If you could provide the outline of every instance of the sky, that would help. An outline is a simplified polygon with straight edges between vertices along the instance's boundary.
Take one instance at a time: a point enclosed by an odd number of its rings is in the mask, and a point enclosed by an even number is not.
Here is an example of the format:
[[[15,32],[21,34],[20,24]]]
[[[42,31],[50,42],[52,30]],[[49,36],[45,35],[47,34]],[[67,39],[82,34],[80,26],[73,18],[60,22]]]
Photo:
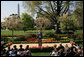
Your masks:
[[[17,14],[17,6],[19,2],[20,8],[20,15],[25,12],[26,12],[26,11],[22,5],[22,1],[1,1],[1,22],[4,22],[4,19],[2,18],[8,17],[12,14]],[[37,16],[32,17],[35,19],[36,17]],[[73,7],[72,9],[74,9]],[[29,13],[28,12],[28,14],[29,14]]]
[[[27,11],[23,8],[22,3],[22,1],[1,1],[1,22],[4,22],[4,19],[2,18],[9,17],[9,15],[13,14],[17,14],[17,6],[19,2],[20,8],[20,16],[22,12],[23,13]]]

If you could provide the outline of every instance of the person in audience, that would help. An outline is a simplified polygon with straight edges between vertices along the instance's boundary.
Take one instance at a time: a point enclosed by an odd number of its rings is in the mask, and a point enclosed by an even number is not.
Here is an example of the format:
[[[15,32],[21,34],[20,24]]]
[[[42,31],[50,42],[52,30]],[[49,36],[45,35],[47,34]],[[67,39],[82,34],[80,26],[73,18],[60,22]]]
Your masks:
[[[79,49],[80,47],[79,43],[76,48]]]
[[[24,49],[22,45],[20,45],[20,49],[18,50],[23,51],[24,51]]]
[[[31,52],[29,48],[29,45],[27,45],[25,49],[27,54],[26,56],[31,56]]]
[[[77,50],[77,54],[74,55],[76,56],[82,56],[82,52],[81,48]]]
[[[25,56],[32,56],[31,53],[31,51],[29,50],[25,51],[27,52]]]
[[[57,49],[57,45],[55,44],[53,48],[55,51]]]
[[[73,48],[77,49],[76,48],[72,43],[71,46],[72,47],[70,47],[73,52]]]
[[[13,46],[15,55],[17,55],[17,50],[18,50],[16,45]]]
[[[64,56],[66,54],[63,53],[63,49],[59,49],[58,54],[58,56]]]
[[[20,56],[24,56],[24,52],[23,54],[22,52]]]
[[[6,53],[8,57],[9,55],[9,51],[11,50],[10,47],[11,46],[8,46],[7,53]]]
[[[83,57],[83,47],[80,49],[82,50],[82,54],[81,54]]]
[[[24,49],[23,54],[25,56],[27,52],[26,49]]]
[[[64,52],[64,47],[61,42],[59,47],[58,45],[57,51],[58,50],[63,49]]]
[[[13,48],[9,51],[9,56],[15,56],[15,54]]]
[[[53,49],[54,47],[54,51],[52,48],[53,51],[49,54],[51,54],[51,56],[83,56],[83,46],[82,49],[80,46],[79,48],[79,44],[77,49],[72,43],[71,46],[72,47],[68,47],[67,43],[64,48],[64,46],[62,46],[62,44],[60,44],[60,46],[57,47],[57,45],[54,45]],[[27,45],[25,49],[24,49],[22,45],[21,44],[19,49],[17,49],[17,46],[16,45],[14,46],[13,47],[11,50],[9,45],[7,51],[4,47],[2,51],[1,49],[1,56],[33,56],[31,54],[31,50],[29,49],[29,45]]]
[[[17,56],[20,56],[21,54],[20,50],[18,48],[17,52]]]
[[[57,49],[54,49],[51,54],[51,56],[58,56],[58,54]]]
[[[65,56],[70,56],[70,49],[69,47],[66,53],[65,51]]]
[[[1,53],[2,56],[6,56],[6,49],[3,49]]]
[[[27,45],[25,49],[28,50],[29,50],[29,45]]]
[[[66,44],[64,48],[64,53],[67,53],[67,51],[69,48],[67,44]]]
[[[71,47],[70,46],[70,51],[69,56],[74,56],[76,54],[75,50],[76,52],[76,47],[73,46],[73,43]]]

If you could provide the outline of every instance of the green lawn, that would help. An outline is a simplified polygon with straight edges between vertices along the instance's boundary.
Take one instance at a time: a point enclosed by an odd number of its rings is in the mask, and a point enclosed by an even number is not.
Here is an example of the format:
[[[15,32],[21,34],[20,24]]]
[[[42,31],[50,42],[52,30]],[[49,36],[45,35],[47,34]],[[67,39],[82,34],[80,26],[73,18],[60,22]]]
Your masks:
[[[14,35],[25,35],[27,33],[37,33],[39,31],[35,30],[28,30],[30,31],[26,31],[24,34],[24,31],[14,31]],[[12,35],[12,31],[1,31],[1,35]],[[43,31],[43,33],[53,32],[55,31],[50,30],[47,30]]]
[[[12,35],[12,31],[1,31],[1,35]],[[14,31],[14,35],[24,35],[25,34],[24,31]]]
[[[24,33],[24,31],[14,31],[14,35],[25,35],[27,33],[37,33],[39,31],[35,30],[29,30]],[[12,35],[12,31],[1,31],[1,35]],[[73,33],[75,34],[83,34],[83,30],[78,30]],[[48,32],[52,33],[50,32],[56,32],[52,30],[44,30],[43,33],[45,34],[46,33],[50,33]]]
[[[32,53],[32,56],[50,56],[50,52],[35,52],[37,53]]]
[[[75,34],[83,34],[83,30],[78,30],[73,33]]]

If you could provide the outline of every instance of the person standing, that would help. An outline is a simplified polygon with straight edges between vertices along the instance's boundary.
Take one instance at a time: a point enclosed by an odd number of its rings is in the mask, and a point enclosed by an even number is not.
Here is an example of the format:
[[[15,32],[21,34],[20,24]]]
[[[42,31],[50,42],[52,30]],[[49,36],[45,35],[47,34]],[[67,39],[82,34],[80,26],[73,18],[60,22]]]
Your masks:
[[[37,35],[39,47],[43,46],[42,45],[42,29],[40,29]]]

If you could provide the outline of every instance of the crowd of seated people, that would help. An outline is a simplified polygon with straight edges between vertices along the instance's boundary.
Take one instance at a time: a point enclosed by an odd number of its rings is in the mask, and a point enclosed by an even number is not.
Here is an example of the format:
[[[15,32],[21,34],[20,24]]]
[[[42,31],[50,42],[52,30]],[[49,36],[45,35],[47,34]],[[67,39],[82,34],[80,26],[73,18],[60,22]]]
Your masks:
[[[57,47],[57,45],[54,45],[54,49],[51,53],[51,56],[83,56],[83,47],[80,47],[79,44],[76,48],[72,43],[71,46],[72,47],[68,47],[67,43],[65,47],[61,44],[59,44],[61,45]]]
[[[57,45],[54,45],[52,53],[51,51],[50,54],[52,56],[83,56],[83,47],[79,47],[81,46],[79,45],[75,47],[72,43],[71,46],[72,47],[68,47],[67,43],[64,47],[61,43],[57,48]],[[13,47],[11,50],[9,45],[8,49],[5,49],[1,50],[1,56],[32,56],[31,53],[30,48],[29,50],[29,45],[25,46],[27,47],[25,48],[24,49],[22,45],[18,46],[21,48],[18,49],[16,45],[14,46]]]
[[[22,46],[21,44],[19,49],[17,49],[16,44],[15,47],[14,45],[12,49],[10,49],[10,45],[7,50],[5,49],[4,48],[1,52],[1,56],[31,56],[31,52],[29,48],[29,45],[27,45],[25,49],[22,47]]]

